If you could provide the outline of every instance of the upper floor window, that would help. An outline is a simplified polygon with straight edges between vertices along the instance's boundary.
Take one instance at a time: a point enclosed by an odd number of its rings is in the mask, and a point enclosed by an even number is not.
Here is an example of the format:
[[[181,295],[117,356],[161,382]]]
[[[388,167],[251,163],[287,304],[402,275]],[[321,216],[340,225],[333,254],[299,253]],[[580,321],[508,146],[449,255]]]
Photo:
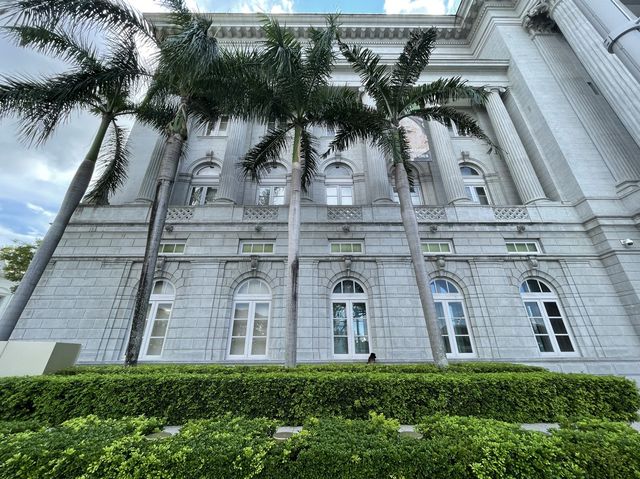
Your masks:
[[[191,183],[189,201],[189,205],[194,206],[210,204],[214,202],[218,193],[220,174],[221,170],[220,166],[214,163],[211,163],[200,167],[194,171]]]
[[[472,202],[483,205],[489,205],[491,202],[483,175],[475,168],[468,166],[461,166],[460,169],[463,179],[465,191],[467,196]]]
[[[540,353],[575,353],[572,337],[565,323],[557,296],[547,284],[541,280],[532,278],[523,282],[520,287],[520,292]]]
[[[354,205],[353,194],[353,181],[352,170],[346,165],[342,163],[335,163],[328,166],[325,170],[326,205]]]
[[[227,130],[229,125],[229,115],[222,115],[214,122],[209,122],[207,126],[205,134],[208,136],[223,136],[227,134]]]
[[[452,282],[444,279],[436,279],[430,283],[436,309],[437,317],[441,332],[445,345],[446,353],[450,356],[470,356],[474,354],[470,332],[467,323],[464,305],[464,300],[463,296]]]
[[[163,280],[157,280],[154,284],[150,298],[149,305],[145,322],[144,332],[141,350],[141,359],[159,359],[163,351],[174,302],[175,296],[175,290],[173,286],[169,281]]]
[[[232,311],[231,326],[231,332],[229,340],[229,358],[238,359],[263,358],[267,356],[268,324],[269,325],[271,301],[271,290],[263,280],[253,278],[243,282],[235,291]]]
[[[185,250],[186,242],[184,241],[162,241],[159,250],[159,254],[167,255],[178,254],[184,254]]]
[[[274,241],[251,241],[240,241],[240,253],[243,254],[253,255],[264,254],[274,254]]]
[[[285,205],[286,179],[287,171],[283,166],[279,165],[270,170],[270,171],[261,181],[258,187],[257,192],[256,204],[260,206],[279,205]]]
[[[422,250],[424,254],[451,254],[453,251],[453,249],[451,241],[443,241],[430,240],[421,242]]]
[[[537,241],[531,240],[524,241],[516,240],[512,241],[507,239],[506,244],[508,254],[539,254],[541,250]]]
[[[415,206],[423,205],[424,203],[421,192],[421,185],[418,173],[414,168],[411,168],[412,183],[410,186],[410,195],[412,203]],[[393,198],[396,203],[399,203],[399,199],[397,191],[394,184],[393,189]]]
[[[370,354],[367,315],[367,296],[362,286],[357,281],[346,279],[337,283],[333,289],[331,297],[332,319],[334,346],[334,356],[340,358],[365,358]]]
[[[330,253],[335,254],[363,254],[363,241],[330,241]]]

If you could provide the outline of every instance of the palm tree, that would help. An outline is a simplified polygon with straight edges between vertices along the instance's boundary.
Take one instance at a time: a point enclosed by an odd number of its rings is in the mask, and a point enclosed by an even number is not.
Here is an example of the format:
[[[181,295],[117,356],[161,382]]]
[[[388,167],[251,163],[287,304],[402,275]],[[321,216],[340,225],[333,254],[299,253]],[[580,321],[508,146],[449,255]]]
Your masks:
[[[416,117],[429,121],[433,120],[449,125],[453,120],[461,133],[475,136],[493,145],[472,117],[447,105],[459,98],[468,98],[474,103],[483,103],[484,95],[480,90],[470,87],[461,78],[440,79],[431,83],[415,86],[428,63],[436,38],[436,29],[414,30],[397,61],[389,71],[385,65],[380,64],[380,56],[368,49],[339,43],[341,52],[361,78],[365,91],[375,102],[375,112],[361,112],[357,121],[346,124],[336,117],[335,122],[339,129],[326,154],[345,149],[356,141],[367,140],[380,149],[392,164],[400,204],[402,221],[407,238],[434,361],[440,367],[448,366],[443,338],[439,327],[428,275],[421,247],[418,225],[410,194],[411,179],[408,173],[410,158],[409,146],[406,129],[399,123],[405,118]]]
[[[285,366],[294,368],[296,364],[299,254],[301,193],[311,181],[316,171],[318,157],[317,140],[310,131],[313,126],[326,126],[329,119],[345,116],[353,108],[358,108],[357,92],[346,88],[330,86],[330,78],[335,59],[333,48],[338,28],[335,17],[328,16],[326,29],[310,29],[310,43],[304,48],[292,32],[272,18],[266,18],[263,27],[265,39],[262,44],[261,57],[261,74],[246,89],[244,113],[264,121],[276,121],[276,127],[269,130],[259,143],[249,150],[242,163],[244,174],[257,182],[265,172],[277,165],[288,145],[291,131],[293,135],[291,165],[291,180],[288,221],[288,246],[286,284],[286,321]]]
[[[106,0],[100,0],[94,3],[72,0],[67,3],[56,0],[21,0],[6,4],[3,17],[13,19],[18,22],[4,30],[21,45],[58,58],[71,65],[71,70],[43,78],[11,77],[0,79],[0,117],[15,116],[19,118],[23,139],[36,144],[46,141],[73,111],[85,110],[99,117],[100,123],[88,152],[78,168],[66,193],[59,211],[45,236],[3,317],[0,339],[8,339],[52,256],[75,210],[86,192],[98,161],[102,158],[105,163],[102,176],[90,194],[90,199],[103,201],[124,181],[128,151],[124,145],[126,132],[117,122],[119,116],[135,114],[139,105],[132,99],[142,79],[150,74],[141,62],[130,28],[134,25],[143,25],[136,12]],[[90,28],[101,24],[117,32],[120,40],[110,42],[105,54],[101,54],[81,36],[82,28]],[[76,14],[81,19],[75,24],[71,22]],[[140,27],[142,34],[150,31]],[[147,117],[153,116],[147,107]],[[109,130],[111,136],[105,145]]]
[[[242,92],[234,89],[234,85],[239,85],[238,79],[243,78],[241,64],[251,61],[251,55],[244,55],[245,52],[221,52],[213,34],[212,22],[209,18],[189,11],[183,0],[165,0],[160,2],[172,11],[168,18],[171,22],[172,30],[158,45],[159,49],[158,64],[148,95],[148,104],[156,110],[155,104],[159,101],[164,105],[172,105],[170,120],[164,126],[166,141],[160,164],[154,199],[151,209],[145,253],[136,295],[131,329],[125,355],[125,365],[136,365],[140,353],[149,301],[152,289],[157,258],[175,176],[191,129],[197,129],[217,120],[220,114],[230,112],[231,106],[224,106],[235,98],[242,98]]]

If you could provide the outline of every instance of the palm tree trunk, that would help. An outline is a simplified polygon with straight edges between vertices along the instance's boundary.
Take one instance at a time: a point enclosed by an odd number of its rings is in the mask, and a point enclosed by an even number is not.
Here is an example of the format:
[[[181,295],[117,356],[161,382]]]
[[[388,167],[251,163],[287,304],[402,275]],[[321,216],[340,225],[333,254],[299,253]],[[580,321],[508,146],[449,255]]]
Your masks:
[[[406,170],[402,161],[395,163],[395,177],[396,187],[399,199],[402,219],[409,247],[424,317],[434,362],[440,369],[448,366],[445,348],[440,329],[438,324],[436,311],[421,245],[417,221],[410,194],[410,187]]]
[[[79,166],[70,184],[56,217],[45,235],[3,316],[0,325],[0,340],[8,340],[43,274],[69,223],[70,219],[86,192],[94,171],[97,159],[104,139],[112,119],[110,115],[103,113],[99,127],[90,148],[82,162]]]
[[[167,141],[167,145],[162,158],[157,182],[155,195],[150,214],[147,240],[138,289],[136,296],[131,329],[127,346],[125,360],[126,365],[135,366],[138,361],[142,343],[149,301],[152,290],[157,259],[172,189],[184,142],[183,136],[175,132]]]
[[[298,280],[299,268],[299,251],[301,211],[302,170],[300,160],[300,150],[301,128],[296,126],[294,136],[291,181],[288,222],[288,253],[286,287],[286,305],[287,309],[286,321],[285,368],[295,368],[297,361]]]

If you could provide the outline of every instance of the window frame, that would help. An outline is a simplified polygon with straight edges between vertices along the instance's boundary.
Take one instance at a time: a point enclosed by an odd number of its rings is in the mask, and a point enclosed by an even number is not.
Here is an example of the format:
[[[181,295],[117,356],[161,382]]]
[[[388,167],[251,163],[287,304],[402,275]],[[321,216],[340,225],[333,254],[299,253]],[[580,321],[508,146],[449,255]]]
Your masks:
[[[229,115],[220,115],[217,120],[213,123],[210,122],[206,127],[204,136],[210,137],[221,136],[227,136],[229,126],[231,122],[231,119]],[[224,128],[220,127],[224,126]]]
[[[511,255],[539,255],[543,253],[540,244],[539,240],[528,240],[530,239],[522,240],[515,240],[505,239],[505,246],[507,249],[507,253]],[[517,250],[517,246],[518,244],[527,246],[527,251],[522,252]],[[516,251],[509,251],[509,244],[515,245]],[[534,251],[529,251],[528,245],[533,245],[536,250]]]
[[[432,288],[432,284],[439,280],[445,281],[455,287],[457,293],[444,293],[432,292],[435,303],[441,303],[444,315],[445,324],[451,352],[446,354],[447,358],[472,358],[477,357],[477,350],[471,326],[469,315],[466,307],[464,294],[461,291],[459,286],[446,278],[439,277],[430,281],[429,287]],[[457,344],[455,330],[451,316],[449,307],[449,303],[460,303],[468,334],[459,336],[468,336],[472,351],[469,353],[459,353]]]
[[[471,202],[482,206],[490,206],[494,204],[482,170],[474,165],[464,164],[460,164],[459,167],[461,171],[465,193]],[[462,174],[462,168],[467,168],[475,171],[478,175],[468,175]],[[485,196],[487,203],[485,204],[480,201],[480,196]],[[484,195],[479,195],[477,188],[482,188],[484,192]]]
[[[217,162],[210,161],[205,163],[197,165],[192,171],[192,176],[189,188],[189,193],[187,201],[189,206],[203,206],[213,204],[217,198],[220,187],[221,167]],[[199,172],[207,167],[216,170],[216,174],[212,175],[199,175]],[[207,193],[209,189],[215,190],[214,199],[210,202],[207,201]],[[197,203],[193,202],[194,193],[196,189],[202,189]]]
[[[532,335],[539,354],[543,357],[573,357],[580,356],[577,346],[577,344],[565,312],[559,299],[553,288],[547,283],[539,278],[531,277],[521,282],[519,292]],[[540,346],[536,338],[538,335],[535,330],[526,303],[531,303],[535,302],[541,314],[547,334],[554,351],[540,351]],[[545,306],[544,302],[553,302],[558,310],[562,324],[567,333],[565,334],[557,334],[554,330]],[[521,292],[522,284],[530,280],[534,280],[545,285],[550,292],[542,292],[538,293],[526,292]],[[568,336],[573,351],[561,351],[556,336]]]
[[[343,278],[332,285],[329,304],[330,304],[330,319],[331,338],[332,344],[331,349],[333,358],[338,360],[367,359],[372,351],[371,342],[369,308],[368,295],[365,288],[360,282],[353,278]],[[334,303],[345,303],[345,317],[347,324],[347,344],[350,352],[343,354],[337,354],[335,351],[335,343],[334,308]],[[355,353],[356,346],[353,328],[353,303],[363,303],[365,308],[366,336],[368,348],[368,352],[364,353]],[[337,285],[345,281],[350,281],[354,282],[354,293],[335,293],[333,292]],[[359,285],[364,293],[355,293],[355,284]]]
[[[360,255],[364,254],[364,240],[329,240],[329,254],[336,255]],[[334,245],[360,245],[360,251],[356,252],[356,251],[347,252],[341,251],[336,252],[332,251]]]
[[[269,342],[273,308],[272,291],[268,284],[264,280],[257,278],[250,278],[241,283],[233,294],[226,352],[226,359],[236,361],[249,361],[259,359],[268,359],[269,355]],[[251,345],[254,339],[253,330],[255,319],[255,308],[257,303],[267,303],[269,310],[267,318],[267,323],[265,339],[265,353],[262,355],[255,355],[251,354]],[[247,322],[245,333],[244,352],[242,355],[231,354],[231,348],[233,339],[241,336],[233,336],[233,330],[235,318],[236,306],[240,303],[249,303]],[[265,285],[269,291],[269,294],[261,293],[237,293],[244,283],[255,280],[259,281]]]
[[[161,360],[166,344],[168,333],[172,318],[175,304],[176,290],[174,285],[169,281],[162,278],[154,279],[152,292],[149,301],[149,305],[147,315],[145,321],[140,351],[140,359],[146,361],[154,361]],[[160,305],[170,303],[171,307],[167,320],[167,325],[164,333],[162,346],[159,355],[149,355],[148,351],[150,340],[159,336],[150,336],[153,331],[153,327],[157,319],[157,312]],[[153,293],[153,290],[158,282],[164,282],[168,284],[172,287],[172,294],[162,293]],[[149,321],[150,317],[154,319]]]
[[[159,255],[168,256],[184,255],[186,251],[186,240],[161,240],[160,247],[158,253]],[[169,245],[174,245],[174,252],[166,252],[162,251],[163,247]],[[175,252],[176,246],[182,246],[182,252]]]
[[[455,253],[452,240],[421,240],[421,248],[424,255],[450,255]],[[445,251],[433,252],[429,251],[425,251],[425,245],[447,245],[450,251],[443,252]]]
[[[238,253],[242,255],[248,256],[257,255],[271,255],[275,254],[275,240],[240,240],[239,244]],[[249,252],[244,252],[244,245],[260,245],[264,246],[267,245],[271,245],[272,247],[270,252],[264,252],[266,251],[258,252],[253,251]]]
[[[256,206],[284,206],[286,203],[286,181],[284,182],[272,183],[264,182],[260,183],[257,188],[256,193]],[[269,190],[269,194],[267,204],[260,204],[261,190],[265,190]],[[282,201],[281,203],[274,203],[274,198],[281,198],[273,193],[275,188],[282,188],[283,192],[282,197],[281,195]]]

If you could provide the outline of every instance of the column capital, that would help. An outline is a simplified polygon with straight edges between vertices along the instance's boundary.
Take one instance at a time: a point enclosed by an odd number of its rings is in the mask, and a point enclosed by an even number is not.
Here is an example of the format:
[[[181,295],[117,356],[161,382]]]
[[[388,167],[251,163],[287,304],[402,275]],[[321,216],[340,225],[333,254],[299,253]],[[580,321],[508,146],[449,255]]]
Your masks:
[[[555,22],[550,16],[551,2],[548,0],[541,0],[528,10],[523,19],[522,26],[533,36],[543,34],[553,34],[559,32],[559,30]]]
[[[492,93],[494,92],[498,94],[499,95],[506,92],[507,88],[506,87],[496,86],[484,86],[484,91],[488,93]]]

